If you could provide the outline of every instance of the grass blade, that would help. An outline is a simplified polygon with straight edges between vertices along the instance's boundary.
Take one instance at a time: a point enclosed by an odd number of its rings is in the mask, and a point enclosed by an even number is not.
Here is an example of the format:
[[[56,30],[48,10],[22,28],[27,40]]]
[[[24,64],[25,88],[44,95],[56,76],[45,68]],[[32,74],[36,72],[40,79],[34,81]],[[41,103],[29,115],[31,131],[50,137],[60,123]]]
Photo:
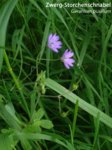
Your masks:
[[[11,14],[15,6],[18,1],[19,0],[8,0],[10,1],[6,1],[6,3],[4,3],[0,9],[0,35],[2,38],[0,40],[0,73],[1,71],[3,60],[3,54],[5,45],[6,33],[8,22]]]
[[[109,127],[112,128],[112,118],[101,111],[95,107],[86,102],[78,96],[74,94],[59,84],[53,80],[49,78],[47,79],[46,80],[46,86],[47,86],[53,90],[60,94],[64,97],[68,99],[70,101],[75,104],[78,99],[78,101],[79,107],[85,111],[87,112],[94,117],[96,117],[97,119],[98,113],[100,115],[99,120]]]

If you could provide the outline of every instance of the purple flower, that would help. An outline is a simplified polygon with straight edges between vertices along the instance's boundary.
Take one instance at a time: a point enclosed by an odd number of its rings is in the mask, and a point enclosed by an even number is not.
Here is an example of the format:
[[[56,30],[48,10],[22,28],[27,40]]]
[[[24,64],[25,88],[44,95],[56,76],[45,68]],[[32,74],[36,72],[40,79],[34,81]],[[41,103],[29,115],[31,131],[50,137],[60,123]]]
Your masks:
[[[73,63],[76,61],[72,58],[74,55],[75,54],[71,51],[67,49],[64,53],[62,57],[61,58],[62,61],[67,69],[70,69],[70,67],[73,67]]]
[[[55,52],[58,53],[58,51],[62,46],[62,42],[60,40],[59,36],[56,34],[50,34],[48,38],[48,47]]]

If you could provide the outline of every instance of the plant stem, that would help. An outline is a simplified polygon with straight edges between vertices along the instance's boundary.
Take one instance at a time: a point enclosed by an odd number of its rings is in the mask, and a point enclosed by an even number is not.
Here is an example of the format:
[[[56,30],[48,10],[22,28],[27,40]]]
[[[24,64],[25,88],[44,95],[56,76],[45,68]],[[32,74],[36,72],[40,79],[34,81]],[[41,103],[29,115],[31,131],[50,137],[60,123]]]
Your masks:
[[[4,49],[4,58],[9,72],[12,77],[19,92],[21,96],[21,103],[25,106],[23,107],[30,117],[30,112],[27,104],[25,100],[24,94],[23,94],[21,86],[16,76],[13,71],[8,58],[6,51]]]

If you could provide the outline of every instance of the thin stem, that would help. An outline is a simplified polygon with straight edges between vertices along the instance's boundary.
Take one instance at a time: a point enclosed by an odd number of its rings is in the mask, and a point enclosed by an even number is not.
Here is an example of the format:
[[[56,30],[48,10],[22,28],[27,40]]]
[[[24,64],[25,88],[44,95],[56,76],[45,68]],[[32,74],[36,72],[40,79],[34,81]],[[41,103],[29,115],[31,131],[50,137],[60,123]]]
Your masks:
[[[39,59],[41,60],[45,60],[46,62],[46,60],[51,61],[58,61],[62,59]],[[37,60],[39,60],[38,58]]]
[[[4,58],[9,72],[12,77],[19,92],[21,96],[21,101],[24,106],[25,107],[23,107],[30,117],[30,112],[26,102],[25,99],[24,94],[23,94],[21,86],[16,76],[13,71],[8,58],[6,51],[4,51]]]

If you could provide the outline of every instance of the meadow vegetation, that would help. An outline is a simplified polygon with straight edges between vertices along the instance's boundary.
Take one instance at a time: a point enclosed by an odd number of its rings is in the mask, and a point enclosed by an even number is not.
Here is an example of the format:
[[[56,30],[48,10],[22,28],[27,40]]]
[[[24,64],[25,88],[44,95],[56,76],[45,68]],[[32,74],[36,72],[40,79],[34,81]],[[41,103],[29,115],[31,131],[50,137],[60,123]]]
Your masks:
[[[95,14],[89,13],[85,14],[71,13],[71,8],[46,8],[46,0],[1,0],[0,5],[0,150],[83,150],[112,150],[112,67],[112,13],[101,13]],[[62,43],[62,47],[57,54],[48,47],[48,38],[51,33],[59,36]],[[74,54],[75,63],[71,68],[67,69],[60,58],[62,56],[66,49],[70,49]],[[64,0],[50,1],[51,2],[63,3],[67,1]],[[79,2],[78,1],[70,0],[69,3]],[[111,2],[111,0],[106,0],[103,2]],[[100,0],[96,0],[95,2],[101,2]],[[93,2],[88,0],[84,2]]]

